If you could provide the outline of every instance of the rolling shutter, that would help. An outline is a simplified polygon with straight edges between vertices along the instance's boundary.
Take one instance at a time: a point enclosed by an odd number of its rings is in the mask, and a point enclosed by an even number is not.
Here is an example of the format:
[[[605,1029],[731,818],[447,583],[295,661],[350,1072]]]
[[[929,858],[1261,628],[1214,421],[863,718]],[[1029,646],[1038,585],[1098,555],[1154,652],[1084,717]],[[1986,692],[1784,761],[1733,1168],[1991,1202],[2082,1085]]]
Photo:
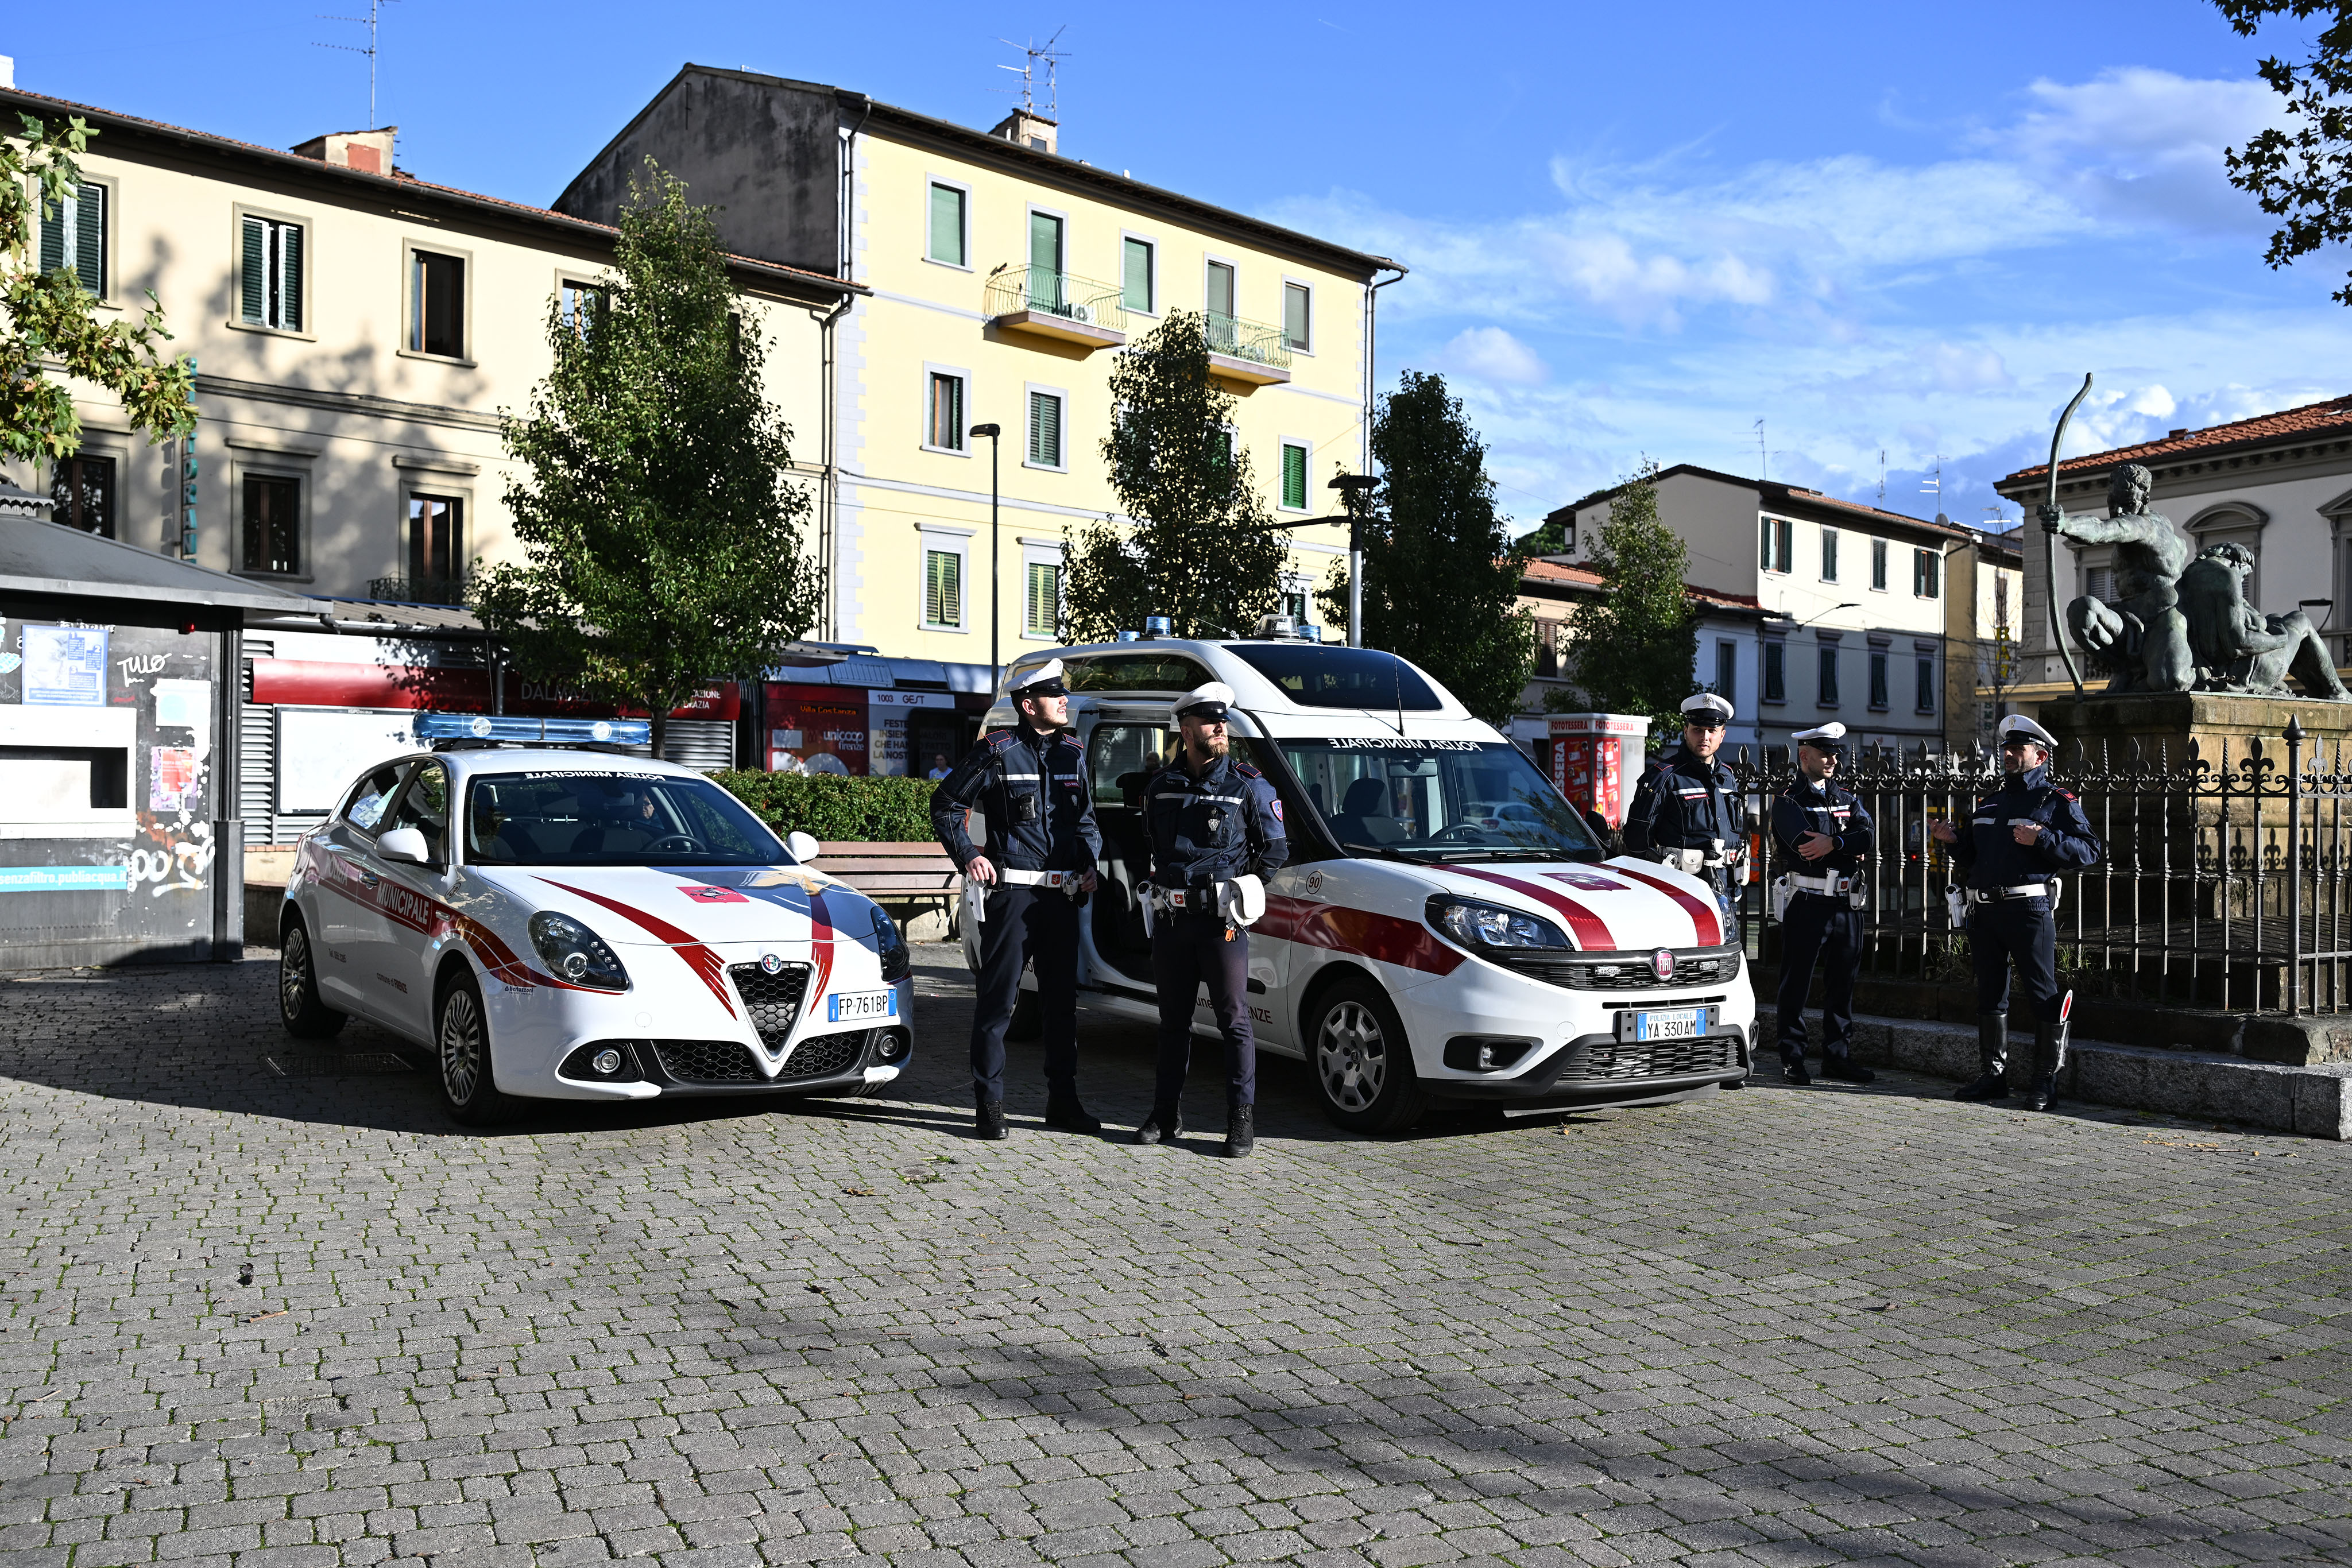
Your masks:
[[[933,184],[930,188],[930,256],[933,260],[961,267],[967,264],[964,247],[963,192],[950,186]]]
[[[731,720],[670,720],[665,729],[664,760],[708,772],[730,768],[734,766],[736,726]]]

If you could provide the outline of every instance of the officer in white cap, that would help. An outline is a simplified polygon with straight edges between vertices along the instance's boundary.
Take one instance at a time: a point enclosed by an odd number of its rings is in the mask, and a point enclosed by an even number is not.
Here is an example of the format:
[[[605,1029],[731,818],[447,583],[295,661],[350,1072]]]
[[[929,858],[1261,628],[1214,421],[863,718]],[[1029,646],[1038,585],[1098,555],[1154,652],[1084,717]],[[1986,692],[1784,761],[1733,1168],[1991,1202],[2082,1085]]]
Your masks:
[[[1793,735],[1801,776],[1774,800],[1770,821],[1778,861],[1790,869],[1775,879],[1776,892],[1785,891],[1778,1009],[1779,1046],[1787,1080],[1800,1085],[1811,1082],[1804,1061],[1808,1043],[1804,1009],[1817,959],[1823,965],[1822,1054],[1824,1076],[1846,1082],[1869,1083],[1875,1074],[1851,1060],[1853,994],[1862,956],[1867,862],[1872,846],[1873,821],[1858,797],[1832,782],[1844,757],[1845,726],[1833,722]]]
[[[1048,1089],[1045,1124],[1073,1132],[1099,1133],[1100,1123],[1087,1112],[1076,1092],[1075,1030],[1079,899],[1095,889],[1101,839],[1086,779],[1083,747],[1068,730],[1068,693],[1060,659],[1008,674],[1005,692],[1018,717],[1013,727],[984,736],[932,793],[931,815],[935,834],[964,875],[964,914],[977,923],[980,948],[971,1051],[977,1132],[985,1140],[1008,1136],[1003,1103],[1005,1034],[1019,998],[1024,964],[1034,961]],[[984,815],[987,839],[984,850],[972,844],[966,830],[967,812],[975,807]]]
[[[1182,739],[1178,757],[1144,784],[1146,824],[1152,855],[1150,881],[1142,891],[1149,911],[1153,975],[1160,1009],[1157,1079],[1151,1113],[1133,1135],[1139,1145],[1172,1142],[1181,1130],[1180,1105],[1192,1052],[1195,999],[1203,982],[1226,1051],[1227,1156],[1243,1158],[1254,1150],[1255,1049],[1247,996],[1248,925],[1265,907],[1262,880],[1287,862],[1286,832],[1280,800],[1262,773],[1231,755],[1225,718],[1235,694],[1225,683],[1211,682],[1178,699],[1171,709]]]
[[[1713,884],[1723,917],[1722,941],[1738,941],[1738,890],[1744,879],[1747,853],[1738,786],[1728,769],[1716,759],[1734,709],[1728,700],[1715,693],[1700,691],[1680,704],[1685,721],[1679,748],[1667,753],[1641,779],[1622,830],[1627,850],[1700,876]]]
[[[2054,967],[2054,908],[2059,873],[2097,865],[2104,850],[2076,797],[2052,782],[2047,766],[2056,742],[2047,730],[2021,714],[2001,719],[1999,733],[2006,778],[2000,789],[1976,801],[1965,831],[1949,821],[1935,823],[1932,832],[1966,873],[1966,922],[1979,988],[1980,1078],[1956,1092],[1961,1100],[1990,1101],[2007,1098],[2007,1021],[2011,963],[2013,958],[2034,1013],[2035,1047],[2026,1101],[2033,1111],[2049,1107],[2065,1059],[2065,998],[2059,991]]]

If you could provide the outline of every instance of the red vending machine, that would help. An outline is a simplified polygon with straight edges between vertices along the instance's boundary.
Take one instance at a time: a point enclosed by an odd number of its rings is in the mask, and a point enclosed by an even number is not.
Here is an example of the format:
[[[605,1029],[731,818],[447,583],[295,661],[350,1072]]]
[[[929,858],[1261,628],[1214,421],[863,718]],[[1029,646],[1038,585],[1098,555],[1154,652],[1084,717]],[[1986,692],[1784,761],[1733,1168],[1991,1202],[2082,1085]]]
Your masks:
[[[1570,801],[1582,810],[1598,813],[1612,830],[1622,825],[1627,804],[1639,779],[1644,754],[1648,720],[1641,716],[1604,714],[1570,714],[1552,716],[1549,721],[1553,783]]]

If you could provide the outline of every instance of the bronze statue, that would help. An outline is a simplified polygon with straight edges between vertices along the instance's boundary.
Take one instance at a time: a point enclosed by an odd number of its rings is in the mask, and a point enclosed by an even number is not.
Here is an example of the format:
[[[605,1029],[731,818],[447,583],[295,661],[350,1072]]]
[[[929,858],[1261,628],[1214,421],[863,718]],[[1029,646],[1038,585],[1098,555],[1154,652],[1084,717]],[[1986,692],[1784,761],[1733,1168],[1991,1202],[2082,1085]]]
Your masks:
[[[2180,575],[2178,593],[2190,629],[2190,642],[2199,669],[2198,690],[2284,695],[2285,678],[2292,674],[2308,696],[2336,701],[2352,700],[2337,677],[2325,643],[2301,609],[2285,615],[2266,615],[2246,601],[2244,589],[2256,563],[2251,551],[2234,542],[2222,542],[2205,548]]]
[[[2111,605],[2086,594],[2069,604],[2065,620],[2076,643],[2116,672],[2108,692],[2189,691],[2197,680],[2189,624],[2179,607],[2178,582],[2189,559],[2189,547],[2168,519],[2147,509],[2154,476],[2143,465],[2126,463],[2110,475],[2107,519],[2064,517],[2058,526],[2059,535],[2087,544],[2115,545],[2117,600]]]

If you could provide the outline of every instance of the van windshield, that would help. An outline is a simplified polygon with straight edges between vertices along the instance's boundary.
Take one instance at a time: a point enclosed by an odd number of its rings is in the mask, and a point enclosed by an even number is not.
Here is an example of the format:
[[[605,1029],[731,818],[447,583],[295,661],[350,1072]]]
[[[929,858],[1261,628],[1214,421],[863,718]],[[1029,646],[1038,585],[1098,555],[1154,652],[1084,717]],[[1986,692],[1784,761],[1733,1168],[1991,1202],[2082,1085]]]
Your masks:
[[[1409,737],[1286,739],[1274,741],[1334,838],[1351,853],[1425,860],[1531,859],[1599,861],[1604,853],[1586,821],[1517,748],[1503,742],[1436,741]]]

